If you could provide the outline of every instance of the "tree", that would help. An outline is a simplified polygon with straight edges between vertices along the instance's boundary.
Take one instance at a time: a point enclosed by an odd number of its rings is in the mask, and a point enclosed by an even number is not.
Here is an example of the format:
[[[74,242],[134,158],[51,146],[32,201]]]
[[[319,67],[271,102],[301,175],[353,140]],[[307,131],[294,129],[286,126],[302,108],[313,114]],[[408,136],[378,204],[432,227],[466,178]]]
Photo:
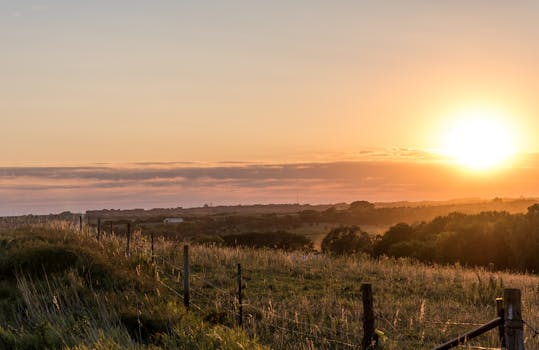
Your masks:
[[[355,201],[350,204],[349,210],[354,211],[366,211],[375,209],[375,205],[374,204],[367,201]]]
[[[263,233],[257,232],[253,232],[231,235],[222,236],[225,245],[232,246],[237,246],[259,248],[267,248],[278,249],[288,251],[298,250],[309,251],[313,249],[313,242],[304,236],[283,231],[278,231],[276,232],[267,232]]]
[[[413,237],[414,233],[414,229],[409,225],[405,223],[399,223],[399,224],[392,226],[382,237],[377,243],[374,249],[374,254],[377,256],[384,254],[388,254],[390,247],[395,244],[405,241],[409,240]]]
[[[370,235],[366,232],[362,231],[358,226],[343,226],[335,228],[330,231],[323,240],[321,246],[323,253],[330,253],[342,255],[343,254],[350,254],[362,252],[370,253],[372,249],[372,241]]]

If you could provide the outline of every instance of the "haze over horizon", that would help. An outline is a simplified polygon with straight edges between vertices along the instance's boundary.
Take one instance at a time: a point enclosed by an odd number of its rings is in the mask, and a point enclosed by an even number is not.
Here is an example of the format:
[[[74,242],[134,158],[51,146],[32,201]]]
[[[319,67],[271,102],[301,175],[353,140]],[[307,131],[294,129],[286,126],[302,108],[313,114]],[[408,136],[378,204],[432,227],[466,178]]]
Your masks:
[[[225,1],[94,1],[90,2],[21,0],[0,2],[0,116],[2,123],[0,167],[0,215],[103,208],[193,206],[205,204],[294,203],[299,195],[302,203],[328,203],[362,199],[373,201],[539,196],[539,141],[534,132],[539,129],[539,20],[539,2],[531,0],[515,2],[481,0],[441,2],[425,1],[333,1],[255,2],[243,0]]]

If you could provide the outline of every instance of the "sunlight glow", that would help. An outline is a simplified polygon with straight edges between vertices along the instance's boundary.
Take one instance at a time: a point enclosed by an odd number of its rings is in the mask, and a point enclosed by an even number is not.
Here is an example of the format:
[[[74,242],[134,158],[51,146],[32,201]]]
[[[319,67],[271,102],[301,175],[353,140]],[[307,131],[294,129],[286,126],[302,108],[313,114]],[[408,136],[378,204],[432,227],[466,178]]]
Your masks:
[[[510,130],[496,113],[481,111],[468,111],[464,113],[460,113],[454,126],[448,131],[443,150],[445,154],[464,167],[476,170],[484,170],[503,165],[508,158],[516,152],[514,142]]]

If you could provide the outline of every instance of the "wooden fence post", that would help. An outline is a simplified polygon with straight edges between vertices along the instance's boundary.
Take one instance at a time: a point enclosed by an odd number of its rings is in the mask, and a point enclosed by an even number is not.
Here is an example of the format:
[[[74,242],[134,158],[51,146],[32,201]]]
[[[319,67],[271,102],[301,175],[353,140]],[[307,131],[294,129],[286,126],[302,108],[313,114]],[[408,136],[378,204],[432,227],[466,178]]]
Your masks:
[[[504,321],[506,348],[508,350],[524,350],[523,327],[521,300],[521,291],[518,289],[504,289]]]
[[[113,233],[113,223],[111,220],[110,225],[110,234],[112,237]]]
[[[154,233],[152,230],[150,234],[151,240],[151,260],[153,263],[155,259],[154,250]]]
[[[503,322],[499,325],[498,330],[498,334],[502,350],[503,349],[505,349],[506,345],[505,339],[504,318],[504,305],[503,298],[496,298],[496,302],[497,316],[501,318]]]
[[[99,217],[97,220],[97,240],[100,241],[101,235],[101,220]]]
[[[184,245],[183,249],[184,261],[184,290],[183,299],[184,305],[186,309],[189,309],[189,298],[190,300],[189,289],[189,247],[188,245]]]
[[[79,217],[79,232],[82,233],[83,225],[83,218],[81,214]]]
[[[374,315],[373,305],[372,288],[371,284],[362,284],[361,289],[362,293],[363,309],[363,329],[364,333],[362,343],[362,349],[364,350],[373,349],[377,347],[377,338],[375,334]]]
[[[243,318],[242,291],[242,273],[241,264],[238,263],[237,268],[238,289],[238,318],[237,322],[239,327],[242,328],[243,324]]]
[[[129,256],[130,256],[130,250],[131,232],[131,224],[129,223],[127,223],[126,241],[126,255]]]

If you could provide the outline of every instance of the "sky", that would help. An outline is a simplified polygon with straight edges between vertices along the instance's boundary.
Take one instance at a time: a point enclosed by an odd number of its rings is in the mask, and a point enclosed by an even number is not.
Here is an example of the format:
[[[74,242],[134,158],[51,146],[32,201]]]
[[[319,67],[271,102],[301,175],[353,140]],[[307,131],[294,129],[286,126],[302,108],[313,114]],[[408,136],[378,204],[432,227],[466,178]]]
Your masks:
[[[244,169],[248,166],[275,167],[334,164],[337,170],[342,161],[377,167],[387,161],[395,170],[384,175],[388,181],[364,191],[345,190],[322,196],[319,186],[302,188],[305,200],[321,202],[347,200],[353,195],[396,200],[441,196],[453,198],[468,194],[468,185],[440,193],[436,186],[421,191],[390,187],[387,183],[398,183],[405,166],[424,166],[425,159],[434,160],[428,165],[446,171],[443,179],[452,179],[453,171],[431,154],[438,151],[449,128],[465,110],[480,108],[496,111],[512,135],[518,152],[530,155],[539,152],[539,140],[533,132],[539,129],[539,2],[533,0],[511,1],[390,1],[302,1],[177,1],[131,1],[0,0],[0,149],[0,214],[59,210],[71,206],[81,209],[106,205],[113,207],[191,205],[213,201],[199,182],[169,188],[164,195],[150,195],[154,188],[141,184],[121,185],[152,199],[145,202],[107,190],[76,176],[87,167],[136,174],[150,167],[207,169],[197,180],[222,181],[214,174],[225,164]],[[297,185],[278,196],[268,187],[253,186],[236,174],[234,191],[212,202],[288,202],[296,198]],[[337,182],[344,187],[360,185],[361,173],[320,177],[314,172],[301,175],[307,181]],[[484,197],[503,192],[509,195],[535,195],[532,185],[517,189],[508,185],[503,188],[488,188],[473,193]],[[518,178],[536,165],[526,164],[512,170],[511,177]],[[384,160],[363,157],[374,149]],[[68,182],[62,168],[72,167]],[[415,155],[402,158],[402,149]],[[420,185],[422,176],[408,181]],[[285,182],[282,177],[272,174],[270,178]],[[45,171],[33,177],[35,167]]]

